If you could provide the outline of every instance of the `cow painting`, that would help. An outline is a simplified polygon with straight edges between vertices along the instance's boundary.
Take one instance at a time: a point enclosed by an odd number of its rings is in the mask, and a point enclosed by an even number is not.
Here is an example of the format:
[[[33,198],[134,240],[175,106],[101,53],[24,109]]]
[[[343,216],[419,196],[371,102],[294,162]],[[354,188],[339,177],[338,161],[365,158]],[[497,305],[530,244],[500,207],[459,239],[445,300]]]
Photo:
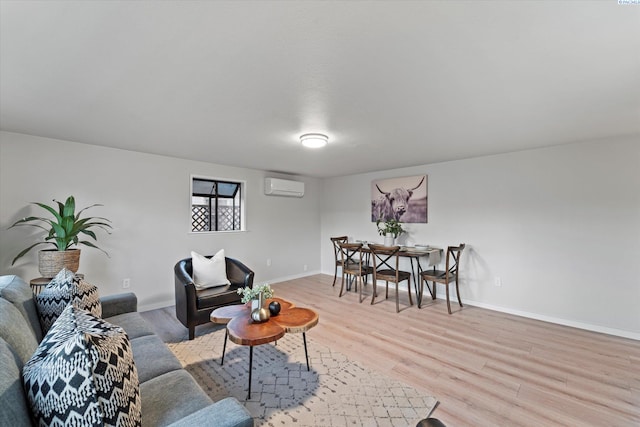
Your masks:
[[[394,219],[400,222],[411,223],[427,223],[427,175],[379,180],[372,182],[371,213],[371,218],[374,222],[379,220],[384,221]]]

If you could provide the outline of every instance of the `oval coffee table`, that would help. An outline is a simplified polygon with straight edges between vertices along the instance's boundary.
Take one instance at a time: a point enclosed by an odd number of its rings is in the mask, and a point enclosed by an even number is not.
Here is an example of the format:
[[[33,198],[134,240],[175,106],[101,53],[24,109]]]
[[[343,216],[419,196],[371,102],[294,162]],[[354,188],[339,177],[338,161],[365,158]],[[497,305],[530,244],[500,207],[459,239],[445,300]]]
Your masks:
[[[276,341],[281,338],[287,333],[302,333],[307,367],[310,370],[306,339],[306,331],[317,325],[319,318],[318,313],[311,309],[295,307],[293,303],[277,297],[265,301],[266,306],[273,301],[280,302],[281,310],[279,314],[262,323],[255,323],[251,318],[251,312],[250,303],[238,305],[233,305],[221,307],[213,311],[210,316],[212,322],[220,324],[226,324],[225,337],[221,362],[223,366],[226,348],[227,338],[239,345],[249,346],[249,379],[247,400],[250,400],[251,388],[253,350],[254,346]]]

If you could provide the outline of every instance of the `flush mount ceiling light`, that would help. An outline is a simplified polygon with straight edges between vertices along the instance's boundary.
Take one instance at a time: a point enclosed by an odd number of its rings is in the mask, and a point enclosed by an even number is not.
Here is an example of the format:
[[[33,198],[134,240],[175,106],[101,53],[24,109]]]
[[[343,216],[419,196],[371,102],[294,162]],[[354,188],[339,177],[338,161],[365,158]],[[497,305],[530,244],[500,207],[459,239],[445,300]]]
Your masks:
[[[320,148],[325,146],[328,142],[328,136],[323,134],[317,133],[308,133],[300,136],[300,141],[303,146],[311,148]]]

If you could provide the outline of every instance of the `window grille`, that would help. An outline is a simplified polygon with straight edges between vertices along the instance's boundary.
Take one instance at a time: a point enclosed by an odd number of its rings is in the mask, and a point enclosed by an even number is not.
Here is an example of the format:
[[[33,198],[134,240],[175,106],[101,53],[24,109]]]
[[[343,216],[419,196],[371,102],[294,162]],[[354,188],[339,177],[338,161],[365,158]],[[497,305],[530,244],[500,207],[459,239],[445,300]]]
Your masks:
[[[193,232],[223,231],[242,230],[242,183],[238,182],[201,178],[192,178],[191,228]]]

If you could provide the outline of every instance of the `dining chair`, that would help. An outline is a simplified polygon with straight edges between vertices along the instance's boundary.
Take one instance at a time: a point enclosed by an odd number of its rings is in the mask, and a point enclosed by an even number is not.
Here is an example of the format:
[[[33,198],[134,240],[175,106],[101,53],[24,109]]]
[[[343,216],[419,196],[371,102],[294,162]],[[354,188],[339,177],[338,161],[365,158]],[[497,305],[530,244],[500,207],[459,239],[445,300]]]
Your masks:
[[[337,237],[331,237],[330,240],[331,240],[334,252],[334,258],[335,262],[334,271],[334,277],[332,286],[336,286],[335,285],[337,278],[337,271],[338,267],[342,267],[341,249],[339,245],[342,243],[348,243],[348,236],[339,236]]]
[[[360,281],[359,300],[360,304],[362,301],[362,290],[367,281],[367,277],[369,274],[373,274],[373,268],[366,263],[365,256],[362,251],[363,243],[340,243],[342,264],[342,276],[341,287],[339,297],[343,295],[345,276],[347,277],[347,281],[352,281],[355,285],[355,290],[358,291],[358,281]]]
[[[461,254],[465,247],[465,243],[458,246],[448,246],[447,250],[445,270],[436,270],[436,266],[431,270],[424,271],[421,275],[421,282],[418,305],[418,308],[421,308],[424,287],[425,282],[433,300],[436,300],[436,283],[445,284],[448,313],[452,314],[450,305],[449,288],[450,283],[455,282],[457,299],[460,307],[463,307],[460,297],[459,286],[459,266]],[[429,281],[433,282],[433,289],[429,285]]]
[[[399,271],[399,258],[400,246],[388,246],[369,244],[370,251],[373,262],[373,294],[371,304],[374,304],[377,293],[377,280],[384,280],[386,284],[385,298],[388,298],[389,281],[396,284],[396,312],[399,312],[399,293],[398,291],[399,283],[406,280],[410,305],[413,305],[410,283],[411,281],[411,272]]]

